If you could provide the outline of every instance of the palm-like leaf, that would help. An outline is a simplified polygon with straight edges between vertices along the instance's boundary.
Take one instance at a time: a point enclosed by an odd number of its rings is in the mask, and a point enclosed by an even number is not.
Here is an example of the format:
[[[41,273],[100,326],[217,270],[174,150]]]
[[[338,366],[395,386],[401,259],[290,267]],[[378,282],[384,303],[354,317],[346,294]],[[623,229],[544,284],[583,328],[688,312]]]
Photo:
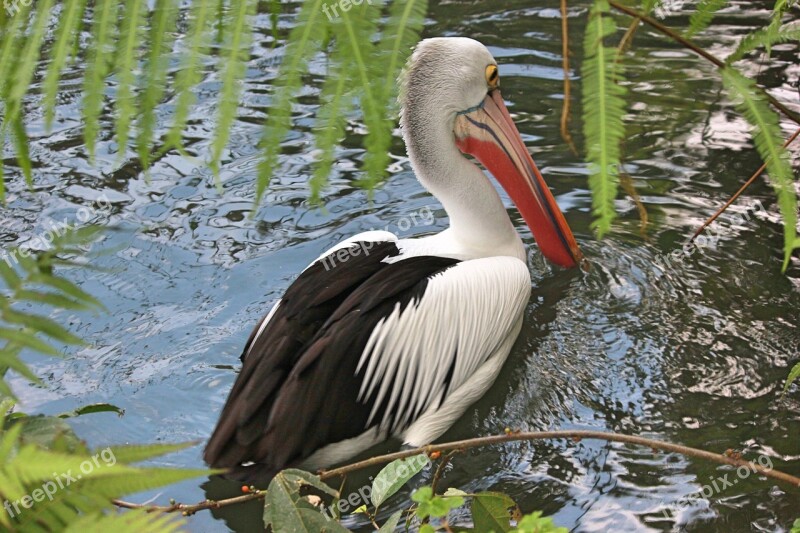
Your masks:
[[[614,206],[619,180],[620,151],[619,147],[624,134],[623,120],[625,104],[623,97],[626,91],[618,82],[621,72],[621,65],[615,61],[616,49],[605,46],[603,39],[615,31],[615,25],[607,13],[609,8],[606,0],[596,0],[593,5],[586,31],[584,43],[585,58],[583,64],[583,117],[587,156],[590,168],[589,182],[592,192],[593,210],[596,218],[593,225],[600,237],[607,233],[616,214]]]
[[[783,147],[778,115],[771,109],[754,82],[729,66],[722,70],[723,83],[729,94],[735,102],[737,107],[753,127],[753,136],[756,148],[766,164],[771,183],[777,197],[784,224],[784,254],[783,271],[787,268],[792,252],[798,245],[796,233],[797,217],[797,201],[794,186],[794,179],[787,151]]]
[[[687,36],[692,36],[708,27],[717,11],[721,9],[726,5],[728,0],[701,0],[698,4],[696,10],[691,16],[687,32]]]

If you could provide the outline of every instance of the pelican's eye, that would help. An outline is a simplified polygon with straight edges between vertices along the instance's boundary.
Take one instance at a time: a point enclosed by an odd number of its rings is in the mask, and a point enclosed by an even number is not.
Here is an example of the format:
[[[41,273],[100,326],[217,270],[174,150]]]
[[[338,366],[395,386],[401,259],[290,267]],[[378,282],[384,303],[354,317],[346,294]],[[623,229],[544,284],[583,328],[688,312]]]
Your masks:
[[[499,85],[499,78],[498,67],[492,64],[487,66],[485,72],[486,79],[487,83],[491,89],[496,89]]]

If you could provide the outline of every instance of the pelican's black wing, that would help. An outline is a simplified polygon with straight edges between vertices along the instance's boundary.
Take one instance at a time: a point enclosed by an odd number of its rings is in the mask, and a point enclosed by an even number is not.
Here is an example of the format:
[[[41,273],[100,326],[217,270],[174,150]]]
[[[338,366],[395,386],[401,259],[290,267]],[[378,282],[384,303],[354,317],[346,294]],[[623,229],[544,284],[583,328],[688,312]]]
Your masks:
[[[358,436],[366,431],[373,405],[357,399],[364,373],[356,370],[359,359],[375,326],[399,305],[401,309],[421,297],[431,276],[456,264],[459,260],[424,255],[386,263],[384,259],[401,255],[395,241],[352,243],[345,253],[333,252],[308,267],[288,289],[272,314],[264,318],[253,331],[243,353],[243,365],[226,403],[217,426],[205,450],[204,457],[210,466],[232,468],[242,480],[268,479],[279,470],[298,463],[326,445]],[[384,417],[376,416],[370,424],[376,424]]]

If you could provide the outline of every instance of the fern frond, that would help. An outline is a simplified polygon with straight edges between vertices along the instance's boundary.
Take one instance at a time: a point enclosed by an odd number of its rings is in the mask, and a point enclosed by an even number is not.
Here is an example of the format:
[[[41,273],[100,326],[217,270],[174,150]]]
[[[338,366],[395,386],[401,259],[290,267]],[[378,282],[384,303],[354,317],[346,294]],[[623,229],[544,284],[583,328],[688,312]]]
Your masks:
[[[726,67],[721,70],[724,86],[737,107],[751,125],[753,129],[752,133],[757,151],[766,164],[771,184],[776,194],[784,225],[784,254],[783,271],[787,269],[792,252],[798,245],[796,232],[797,220],[797,201],[794,186],[794,179],[788,153],[783,146],[778,114],[771,109],[754,82],[731,67]]]
[[[746,55],[756,49],[763,46],[769,50],[774,45],[783,42],[800,40],[800,23],[794,23],[779,27],[771,25],[755,31],[749,34],[743,38],[735,50],[724,61],[729,65],[740,60]]]
[[[8,117],[11,122],[12,130],[12,138],[14,145],[16,158],[25,179],[26,183],[29,187],[33,187],[32,165],[29,150],[29,140],[26,133],[22,115],[18,112]]]
[[[175,89],[177,96],[177,102],[175,107],[173,124],[167,135],[167,147],[182,149],[183,143],[183,131],[188,119],[190,110],[195,101],[194,88],[200,81],[200,60],[206,54],[208,24],[211,17],[212,0],[196,0],[193,4],[191,14],[192,21],[189,32],[189,47],[183,54],[181,68],[175,79]]]
[[[182,518],[178,518],[173,514],[155,513],[149,512],[145,509],[136,509],[119,514],[105,514],[93,513],[80,518],[64,529],[64,533],[106,533],[110,531],[117,533],[135,533],[148,532],[171,533],[177,531],[181,531],[185,523]]]
[[[169,444],[139,445],[131,445],[110,447],[117,462],[125,464],[135,463],[155,458],[170,453],[182,450],[197,443],[195,442],[185,442],[187,443]]]
[[[90,160],[94,161],[96,141],[100,128],[99,119],[103,105],[105,89],[105,81],[110,69],[111,47],[114,43],[117,31],[117,16],[119,9],[119,0],[104,0],[94,5],[92,39],[93,44],[87,63],[83,89],[84,95],[82,108],[84,127],[84,140]]]
[[[65,0],[54,46],[50,53],[51,60],[46,73],[43,88],[43,104],[45,119],[45,127],[49,131],[51,127],[54,114],[56,97],[61,73],[66,65],[71,51],[75,46],[80,30],[86,5],[86,0]]]
[[[391,141],[392,123],[387,116],[385,107],[381,105],[381,85],[374,89],[372,80],[379,79],[385,67],[380,60],[370,39],[377,29],[377,20],[380,14],[379,9],[364,1],[360,10],[353,9],[343,12],[333,27],[338,41],[342,43],[342,50],[352,57],[357,78],[361,85],[358,90],[367,132],[364,142],[366,150],[363,167],[367,177],[360,183],[370,191],[383,176],[389,157],[389,148]]]
[[[322,6],[325,0],[310,0],[302,5],[296,25],[289,34],[285,55],[273,87],[271,104],[260,142],[262,157],[259,163],[255,199],[255,206],[259,203],[277,166],[282,143],[291,126],[291,108],[301,84],[301,77],[309,58],[319,50],[327,39],[328,24],[322,10]]]
[[[791,370],[785,382],[783,394],[785,394],[789,389],[794,381],[800,378],[800,362],[797,362]],[[800,248],[800,241],[795,245]]]
[[[355,67],[349,55],[341,53],[338,49],[342,44],[338,42],[332,56],[342,58],[334,63],[327,75],[320,94],[320,108],[314,130],[315,146],[319,152],[312,177],[310,181],[311,203],[319,202],[321,191],[327,182],[330,170],[333,165],[336,146],[345,135],[346,117],[352,106],[354,98],[348,91],[348,80],[347,71]]]
[[[174,25],[177,12],[177,3],[173,0],[157,0],[154,9],[150,23],[149,40],[149,49],[146,64],[144,68],[144,86],[141,99],[138,106],[140,110],[139,129],[136,144],[138,155],[144,169],[150,169],[150,157],[156,121],[156,109],[164,96],[169,58],[173,38],[171,29]]]
[[[135,96],[136,74],[140,54],[142,29],[145,18],[146,4],[145,0],[126,0],[122,28],[115,63],[118,83],[115,101],[116,108],[115,134],[118,147],[118,159],[122,160],[126,155],[130,128],[132,120],[136,113]]]
[[[727,0],[701,0],[697,6],[696,11],[690,16],[689,27],[686,33],[688,38],[706,29],[713,19],[714,15],[727,4]]]
[[[611,223],[616,216],[614,205],[619,183],[620,143],[624,136],[624,125],[623,120],[625,104],[623,97],[626,91],[617,81],[622,75],[621,64],[615,61],[615,48],[604,46],[603,39],[615,32],[615,26],[611,18],[607,16],[609,6],[605,0],[595,0],[585,34],[584,46],[585,58],[583,64],[583,125],[590,173],[589,182],[592,193],[593,212],[596,218],[592,225],[601,237],[610,230]]]
[[[391,4],[388,21],[382,31],[377,47],[378,60],[386,67],[386,75],[384,80],[383,97],[391,101],[397,92],[396,73],[406,61],[413,47],[419,39],[420,33],[423,26],[428,6],[427,0],[409,0],[405,2],[396,1]]]
[[[37,9],[32,28],[19,55],[19,59],[15,66],[6,101],[7,106],[5,112],[6,120],[13,123],[21,111],[22,100],[26,93],[33,77],[34,72],[38,62],[41,47],[51,14],[53,0],[43,0],[36,5]]]
[[[245,72],[245,62],[250,52],[250,23],[249,19],[255,6],[253,0],[239,0],[232,2],[232,11],[230,18],[229,40],[227,53],[224,57],[222,80],[222,86],[219,99],[216,129],[211,149],[212,153],[210,165],[214,173],[217,186],[221,188],[219,173],[219,168],[223,150],[227,145],[231,126],[236,115],[239,105],[240,84]]]

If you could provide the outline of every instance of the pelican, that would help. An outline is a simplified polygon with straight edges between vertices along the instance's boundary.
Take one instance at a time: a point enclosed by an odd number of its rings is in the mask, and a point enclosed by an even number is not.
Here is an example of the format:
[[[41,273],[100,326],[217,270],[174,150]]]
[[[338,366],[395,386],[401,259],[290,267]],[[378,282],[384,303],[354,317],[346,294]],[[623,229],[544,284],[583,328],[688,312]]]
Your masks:
[[[497,192],[483,171],[464,155],[474,156],[497,180],[517,206],[546,259],[567,269],[580,263],[581,253],[570,229],[525,146],[500,94],[498,64],[483,44],[468,38],[431,38],[418,43],[404,71],[400,100],[401,128],[411,165],[420,183],[441,202],[450,220],[448,230],[418,239],[401,239],[386,230],[357,234],[326,251],[297,277],[282,297],[253,330],[242,354],[242,366],[203,457],[213,467],[227,468],[234,478],[252,482],[269,480],[281,469],[292,466],[313,470],[339,463],[392,436],[411,446],[428,445],[444,433],[494,382],[520,331],[531,288],[525,248]]]

